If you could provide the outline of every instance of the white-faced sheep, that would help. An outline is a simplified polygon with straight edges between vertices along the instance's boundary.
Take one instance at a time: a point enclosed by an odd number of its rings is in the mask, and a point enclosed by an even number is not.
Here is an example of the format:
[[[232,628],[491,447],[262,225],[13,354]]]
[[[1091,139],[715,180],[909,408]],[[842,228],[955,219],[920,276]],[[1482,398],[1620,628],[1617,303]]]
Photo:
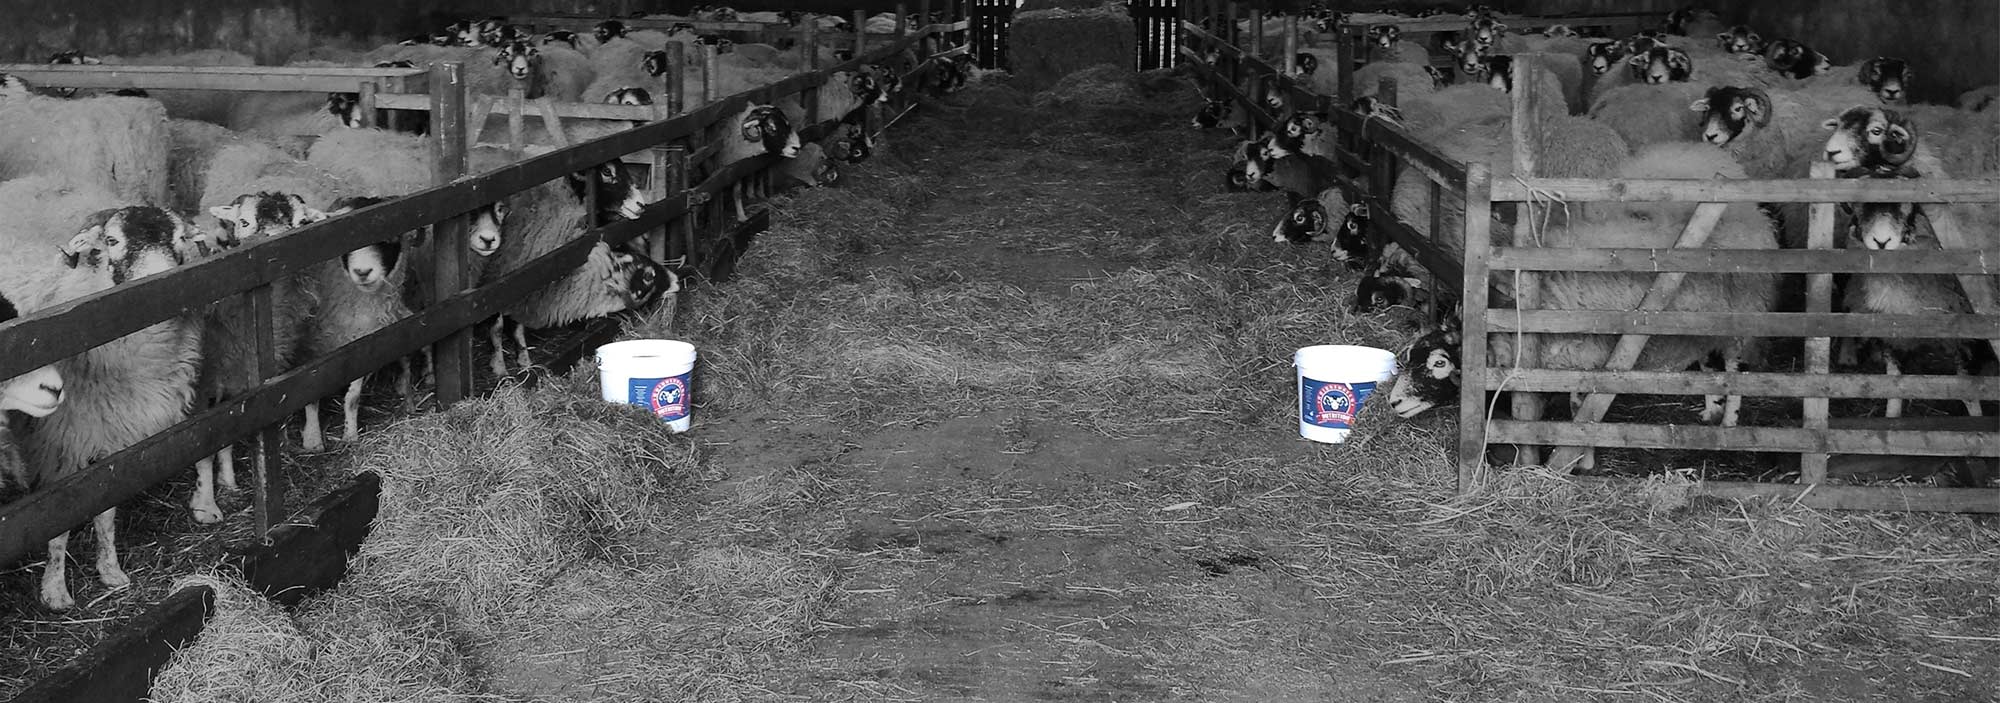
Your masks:
[[[1674,246],[1694,212],[1696,203],[1592,203],[1567,224],[1542,231],[1542,246],[1666,248]],[[1391,409],[1406,418],[1456,399],[1460,363],[1451,333],[1421,339],[1408,353],[1404,366],[1414,371],[1400,375],[1390,395]],[[1542,309],[1628,310],[1636,308],[1654,280],[1651,274],[1549,273],[1537,277]],[[1772,310],[1777,300],[1777,280],[1774,274],[1692,275],[1686,277],[1669,310],[1683,312],[1754,312]],[[1745,174],[1727,154],[1699,144],[1662,144],[1644,149],[1618,167],[1616,178],[1743,178]],[[1722,354],[1726,371],[1737,370],[1750,345],[1744,337],[1654,336],[1647,345],[1635,368],[1649,370],[1680,370],[1705,361],[1713,352]],[[1540,335],[1540,356],[1521,365],[1549,369],[1603,369],[1617,336],[1613,335],[1544,335]],[[1705,246],[1716,249],[1771,249],[1777,246],[1771,222],[1751,204],[1728,205]],[[1710,398],[1701,413],[1704,421],[1735,425],[1741,398]],[[1488,364],[1503,367],[1515,365],[1513,334],[1491,335]],[[1539,420],[1539,399],[1531,398],[1519,404],[1526,412],[1522,420]]]
[[[1670,82],[1658,84],[1636,83],[1619,86],[1598,96],[1590,110],[1590,116],[1612,127],[1635,149],[1657,143],[1700,141],[1702,137],[1702,117],[1684,108],[1706,94],[1706,84],[1687,82]]]
[[[1864,273],[1850,277],[1843,299],[1845,310],[1856,313],[1920,315],[1927,314],[1966,314],[1974,311],[1956,277],[1941,275]],[[1849,248],[1878,250],[1939,249],[1939,241],[1916,221],[1922,216],[1918,206],[1908,203],[1865,203],[1853,207],[1852,222],[1848,230]],[[1943,345],[1959,374],[1971,374],[1972,349],[1966,340],[1942,340],[1915,338],[1884,338],[1875,340],[1878,355],[1888,376],[1901,374],[1901,361],[1913,352]],[[1893,418],[1902,416],[1904,398],[1889,398],[1884,416]],[[1989,232],[1975,232],[1983,240],[1971,246],[2000,246],[2000,236]],[[1982,415],[1978,400],[1968,399],[1964,402],[1970,416]]]
[[[34,422],[22,445],[36,485],[72,475],[105,456],[123,450],[187,417],[200,361],[200,323],[193,315],[181,315],[152,325],[55,364],[65,383],[62,406]],[[0,228],[0,240],[21,259],[58,244],[63,257],[10,271],[5,284],[20,309],[29,313],[184,264],[208,251],[208,242],[197,227],[168,211],[146,206],[117,207],[116,199],[102,191],[37,177],[0,183],[0,202],[35,202],[35,216],[11,218]],[[40,593],[44,606],[62,611],[75,605],[66,581],[68,533],[52,538]],[[131,581],[119,565],[115,544],[114,508],[95,516],[98,579],[110,588],[125,588]],[[70,220],[60,229],[49,227],[51,213]]]
[[[62,401],[63,383],[61,375],[53,364],[32,370],[13,378],[0,381],[0,411],[17,411],[31,418],[44,417],[56,410]],[[0,475],[24,490],[33,488],[32,475],[22,455],[19,438],[14,434],[9,423],[0,423]],[[20,315],[12,302],[0,295],[0,323],[10,322]]]

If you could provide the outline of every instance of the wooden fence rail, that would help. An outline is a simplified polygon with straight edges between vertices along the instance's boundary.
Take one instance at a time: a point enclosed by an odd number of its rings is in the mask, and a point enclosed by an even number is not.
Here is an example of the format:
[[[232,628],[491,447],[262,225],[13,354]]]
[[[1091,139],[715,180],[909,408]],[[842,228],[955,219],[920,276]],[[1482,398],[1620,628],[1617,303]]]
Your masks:
[[[539,184],[666,143],[698,140],[713,123],[734,118],[747,105],[816,89],[837,67],[803,74],[732,96],[671,119],[656,121],[470,177],[462,177],[373,207],[330,219],[161,274],[145,277],[0,324],[0,379],[73,356],[154,323],[204,309],[213,302],[247,292],[262,296],[272,281],[369,243],[435,224],[441,241],[464,226],[464,214]],[[277,431],[272,419],[287,417],[313,400],[333,394],[347,383],[447,337],[464,337],[470,328],[579,266],[598,242],[619,244],[669,223],[683,222],[693,209],[740,182],[761,176],[778,158],[766,155],[738,162],[678,197],[651,204],[639,218],[593,229],[525,266],[477,288],[441,277],[439,298],[420,313],[281,374],[260,368],[261,385],[60,480],[51,481],[23,498],[0,507],[0,562],[15,562],[38,551],[46,541],[188,469],[194,462],[244,437]],[[464,82],[451,80],[457,65],[445,65],[432,74],[435,143],[447,167],[463,168],[463,146]],[[275,461],[266,461],[252,476],[259,489],[259,534],[283,520],[282,481]],[[442,403],[456,402],[469,384],[469,344],[451,354],[439,353],[439,398]],[[849,64],[879,60],[909,47],[922,33],[882,46]],[[462,262],[444,258],[440,274],[461,276]],[[461,246],[439,246],[442,256],[465,256]],[[260,329],[269,331],[268,305],[259,306]],[[267,452],[276,452],[277,442],[266,441]],[[449,389],[447,376],[460,376]]]

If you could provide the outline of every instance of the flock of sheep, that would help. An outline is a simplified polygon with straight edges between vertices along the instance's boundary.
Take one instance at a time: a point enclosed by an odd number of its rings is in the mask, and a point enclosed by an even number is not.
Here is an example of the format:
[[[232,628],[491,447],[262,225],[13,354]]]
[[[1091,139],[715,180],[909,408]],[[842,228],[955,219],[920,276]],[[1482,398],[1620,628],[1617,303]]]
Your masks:
[[[1325,21],[1369,23],[1371,62],[1355,70],[1353,112],[1390,122],[1456,161],[1489,163],[1495,180],[1512,176],[1512,65],[1528,60],[1540,65],[1533,144],[1539,176],[1575,178],[1806,179],[1813,162],[1828,162],[1845,178],[1975,178],[1999,176],[2000,109],[1992,109],[1993,86],[1966,93],[1958,106],[1907,103],[1916,76],[1903,59],[1880,56],[1841,66],[1797,39],[1766,39],[1749,26],[1723,27],[1713,13],[1691,8],[1669,14],[1663,26],[1622,38],[1586,38],[1560,25],[1535,34],[1509,34],[1505,17],[1478,7],[1466,12],[1466,29],[1431,46],[1402,39],[1392,16],[1345,16]],[[1336,135],[1324,113],[1290,107],[1284,92],[1266,77],[1267,108],[1280,119],[1273,133],[1239,145],[1226,182],[1231,189],[1284,190],[1293,203],[1272,232],[1276,242],[1329,242],[1336,258],[1366,272],[1352,304],[1357,313],[1398,304],[1455,306],[1442,291],[1434,300],[1421,266],[1393,243],[1377,251],[1368,207],[1333,186]],[[1695,203],[1588,202],[1551,206],[1545,222],[1531,222],[1544,246],[1671,248],[1695,213]],[[1940,247],[1926,216],[1949,208],[1973,248],[2000,249],[2000,208],[1987,204],[1860,203],[1841,207],[1835,246],[1884,249]],[[1449,313],[1412,343],[1389,399],[1394,412],[1406,418],[1457,401],[1460,373],[1458,316]],[[1970,302],[1953,276],[1867,274],[1845,277],[1835,311],[1913,314],[1972,311]],[[1773,311],[1803,295],[1796,280],[1770,272],[1687,276],[1672,311]],[[1706,246],[1730,250],[1806,247],[1805,204],[1733,204],[1725,210]],[[1550,272],[1539,277],[1541,308],[1634,310],[1652,277]],[[1755,337],[1654,337],[1636,366],[1642,370],[1678,370],[1715,363],[1732,372],[1757,357]],[[1975,373],[1984,345],[1967,340],[1841,340],[1838,363],[1852,367],[1864,347],[1894,375],[1918,347],[1941,348],[1962,373]],[[1526,365],[1552,369],[1600,369],[1611,354],[1610,337],[1544,334],[1539,358]],[[1430,236],[1429,180],[1414,168],[1402,170],[1387,201],[1395,217],[1421,235]],[[1334,51],[1309,47],[1295,57],[1294,81],[1322,95],[1335,95]],[[1462,251],[1463,200],[1447,187],[1438,240],[1446,251]],[[1246,127],[1232,100],[1211,100],[1194,121],[1199,127]],[[1701,419],[1734,426],[1741,398],[1709,397]],[[1491,336],[1489,365],[1513,366],[1513,337]],[[1517,419],[1540,419],[1536,394],[1516,395]],[[1514,226],[1494,220],[1493,243],[1511,244]],[[1445,50],[1453,59],[1449,72],[1430,66],[1431,49]],[[1396,105],[1377,95],[1382,78],[1394,78]],[[1890,400],[1885,414],[1898,417],[1904,401]],[[1965,399],[1967,412],[1980,415],[1980,403]],[[1495,284],[1511,295],[1512,278]]]
[[[429,188],[434,178],[428,138],[406,131],[361,128],[354,95],[123,90],[100,94],[36,86],[0,73],[0,200],[12,213],[0,229],[0,319],[10,319]],[[28,491],[68,475],[251,388],[257,343],[249,299],[238,296],[189,312],[0,384],[0,406],[32,417],[21,434],[0,436],[0,468]],[[648,203],[634,173],[615,162],[546,183],[471,211],[464,241],[436,241],[424,230],[408,232],[294,272],[271,283],[278,361],[287,367],[327,353],[408,316],[436,298],[429,265],[438,246],[465,246],[472,254],[470,280],[484,282],[515,270],[608,219],[637,217]],[[296,66],[420,66],[439,61],[463,61],[473,92],[502,96],[518,84],[564,101],[649,99],[644,89],[660,84],[668,42],[704,43],[694,32],[626,31],[618,20],[606,20],[588,37],[558,30],[537,38],[496,22],[463,22],[438,35],[364,51],[316,49],[287,63]],[[801,145],[798,130],[807,114],[796,98],[754,105],[712,127],[702,143],[717,145],[705,171],[765,153],[781,156],[794,184],[818,185],[836,177],[835,160],[859,161],[874,147],[864,127],[919,57],[908,51],[892,61],[840,73],[819,94],[818,116],[842,123],[822,144]],[[507,374],[504,326],[512,321],[523,367],[529,364],[522,328],[557,326],[637,307],[679,287],[674,271],[635,250],[598,243],[583,266],[525,299],[494,322],[492,371]],[[799,49],[745,42],[718,57],[715,95],[726,96],[804,71]],[[199,465],[190,508],[197,523],[222,521],[215,490],[235,488],[233,455],[226,449]],[[242,54],[213,50],[173,56],[94,57],[78,50],[53,57],[55,63],[250,65]],[[51,540],[40,595],[45,606],[61,611],[76,604],[66,582],[66,535]],[[112,589],[130,584],[114,549],[115,510],[96,517],[98,579]],[[523,156],[503,146],[481,142],[470,153],[473,172],[500,168]],[[343,439],[355,438],[363,378],[345,392]],[[317,401],[306,412],[302,446],[309,451],[324,447]],[[632,126],[624,122],[577,126],[572,135],[588,139]],[[414,364],[405,359],[400,384],[406,406],[414,404]],[[963,62],[951,61],[938,90],[963,82]],[[689,61],[683,84],[700,87],[703,65]],[[526,154],[547,152],[546,134],[533,134]],[[703,102],[697,91],[686,97],[689,110]],[[597,202],[585,202],[595,179]]]

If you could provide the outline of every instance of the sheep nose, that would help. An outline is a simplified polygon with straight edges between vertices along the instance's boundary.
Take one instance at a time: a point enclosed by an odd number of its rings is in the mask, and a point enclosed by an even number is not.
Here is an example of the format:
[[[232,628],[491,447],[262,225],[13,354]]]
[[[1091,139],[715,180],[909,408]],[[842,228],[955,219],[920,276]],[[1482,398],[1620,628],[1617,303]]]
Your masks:
[[[1877,249],[1888,249],[1893,240],[1891,239],[1875,238],[1871,238],[1871,244]]]
[[[62,397],[63,389],[62,384],[53,384],[43,383],[38,385],[40,389],[50,394],[55,400],[60,401]]]
[[[352,271],[355,277],[362,280],[368,280],[374,273],[375,269],[371,268],[354,268]]]
[[[1838,162],[1842,153],[1840,150],[1825,150],[1825,156],[1827,161]]]

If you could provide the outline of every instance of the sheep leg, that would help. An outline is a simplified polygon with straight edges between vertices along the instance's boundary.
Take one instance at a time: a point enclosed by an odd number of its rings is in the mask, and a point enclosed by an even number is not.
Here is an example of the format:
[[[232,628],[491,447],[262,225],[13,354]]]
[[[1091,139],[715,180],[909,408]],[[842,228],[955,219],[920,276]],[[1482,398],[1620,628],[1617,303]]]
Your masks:
[[[324,451],[324,443],[320,420],[320,401],[316,400],[304,407],[305,413],[304,427],[302,431],[302,446],[305,451],[314,452]]]
[[[1740,420],[1740,412],[1743,399],[1741,395],[1730,395],[1725,398],[1721,424],[1725,427],[1733,427],[1738,425]],[[1732,374],[1740,373],[1742,351],[1740,343],[1730,347],[1724,354],[1724,372]]]
[[[194,520],[200,524],[213,524],[221,521],[223,516],[216,502],[214,482],[215,462],[213,458],[205,457],[196,462],[197,484],[188,504]]]
[[[42,576],[40,598],[44,606],[51,610],[62,611],[74,607],[75,601],[67,587],[66,574],[68,531],[48,540],[48,556]]]
[[[360,396],[367,377],[363,376],[349,383],[345,396],[343,407],[344,421],[342,438],[344,442],[352,442],[356,440],[358,435],[358,418],[360,407]]]
[[[519,348],[518,357],[519,366],[524,369],[532,368],[533,362],[529,353],[529,346],[525,334],[525,326],[517,320],[512,327],[512,337]]]
[[[493,373],[496,377],[504,377],[508,374],[505,359],[505,346],[503,330],[506,319],[504,315],[497,316],[489,330],[489,339],[493,348],[490,365]]]
[[[1857,339],[1844,337],[1835,339],[1836,351],[1834,365],[1840,367],[1846,367],[1850,368],[1858,364]]]
[[[1968,348],[1961,344],[1955,357],[1957,375],[1964,376],[1974,375]],[[1963,400],[1969,417],[1983,417],[1983,412],[1980,400],[1976,398]]]
[[[226,445],[220,449],[217,456],[219,472],[217,476],[217,486],[224,490],[234,491],[238,488],[234,466],[234,445]]]
[[[745,193],[743,184],[740,181],[732,186],[732,202],[735,218],[734,222],[739,223],[748,220],[743,204]]]
[[[1536,421],[1542,419],[1544,407],[1544,400],[1538,392],[1516,392],[1511,394],[1510,403],[1514,419],[1524,421]],[[1523,466],[1532,466],[1540,463],[1540,447],[1532,445],[1518,445],[1516,449],[1516,464]]]
[[[97,553],[96,564],[100,582],[107,587],[114,590],[128,587],[131,583],[131,579],[120,566],[116,549],[115,508],[105,510],[97,515],[94,521],[97,543]]]
[[[1885,369],[1885,374],[1893,376],[1901,375],[1900,369],[1895,357],[1895,352],[1885,343],[1880,353]],[[1902,416],[1904,401],[1899,398],[1888,398],[1884,418],[1898,418]]]

